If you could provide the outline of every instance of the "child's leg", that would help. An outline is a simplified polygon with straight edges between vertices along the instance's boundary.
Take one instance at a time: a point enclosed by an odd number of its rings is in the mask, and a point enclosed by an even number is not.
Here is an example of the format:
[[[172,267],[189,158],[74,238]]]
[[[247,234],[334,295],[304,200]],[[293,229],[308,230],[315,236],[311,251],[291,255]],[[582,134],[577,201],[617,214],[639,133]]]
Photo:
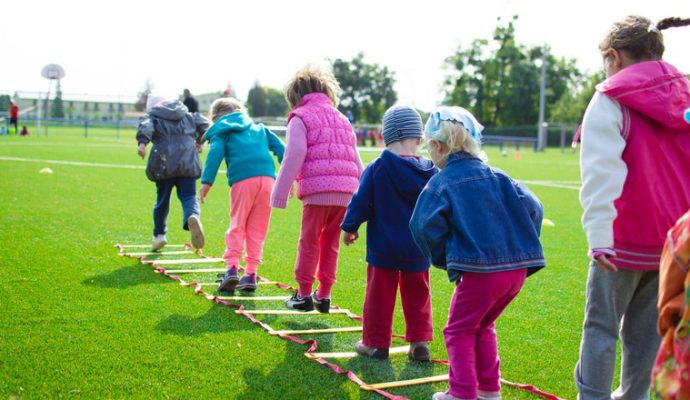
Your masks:
[[[157,199],[154,205],[153,210],[154,227],[153,234],[154,236],[166,234],[167,232],[167,218],[169,211],[169,207],[171,194],[174,183],[172,179],[166,179],[164,180],[156,181],[157,195]]]
[[[223,257],[228,267],[234,266],[238,266],[243,252],[244,247],[247,219],[254,202],[255,181],[251,178],[234,183],[229,191],[230,213],[230,221],[229,228],[226,232],[225,237],[226,249]]]
[[[477,337],[481,329],[489,326],[509,302],[504,301],[505,297],[513,298],[519,291],[524,281],[526,271],[522,270],[522,280],[512,281],[505,278],[504,274],[514,274],[518,271],[513,271],[493,273],[476,273],[464,272],[461,280],[457,285],[451,303],[447,325],[444,329],[444,337],[449,357],[450,364],[449,393],[453,396],[464,399],[477,399],[478,382],[477,373]],[[496,380],[498,382],[498,364],[495,347],[496,347],[495,337],[492,343],[482,343],[486,348],[490,344],[495,348],[490,356],[495,359],[494,365]],[[485,369],[488,364],[484,358],[489,357],[482,354],[481,367]],[[493,374],[483,370],[481,374],[483,379]]]
[[[619,333],[620,322],[637,287],[638,279],[637,275],[639,271],[620,269],[616,272],[604,272],[591,262],[587,284],[585,315],[580,350],[580,357],[575,369],[575,382],[581,399],[586,400],[591,399],[610,398],[616,359],[616,350]]]
[[[270,177],[260,177],[258,181],[258,188],[253,206],[247,218],[246,229],[246,273],[251,274],[256,273],[258,267],[261,263],[264,242],[268,231],[271,213],[270,199],[272,190],[274,185],[274,179]]]
[[[396,270],[390,270],[368,265],[367,270],[367,282],[365,298],[363,308],[363,343],[367,346],[373,348],[388,348],[391,344],[393,318],[397,291],[398,281],[400,272]]]
[[[317,290],[317,297],[322,298],[331,298],[331,287],[335,284],[336,280],[337,267],[340,241],[340,225],[343,220],[346,208],[338,206],[329,206],[323,228],[319,238],[319,260],[317,273],[317,277],[319,281],[319,286]]]
[[[405,319],[406,329],[405,340],[409,342],[427,342],[433,340],[433,332],[431,298],[429,276],[429,270],[421,272],[408,272],[402,271],[400,274],[400,289],[402,306]]]
[[[199,216],[200,214],[199,202],[196,193],[196,179],[191,177],[180,177],[176,178],[172,178],[176,187],[177,196],[181,203],[183,211],[183,230],[189,230],[187,222],[190,216],[194,215]]]
[[[319,258],[319,239],[325,221],[327,206],[307,205],[303,206],[300,237],[298,245],[298,252],[295,267],[295,278],[299,286],[299,296],[302,297],[310,296]]]
[[[650,378],[660,341],[657,331],[658,311],[657,306],[658,297],[659,271],[635,271],[640,277],[632,299],[626,310],[621,327],[622,350],[621,363],[621,385],[612,395],[612,399],[643,399],[648,398],[651,383]]]

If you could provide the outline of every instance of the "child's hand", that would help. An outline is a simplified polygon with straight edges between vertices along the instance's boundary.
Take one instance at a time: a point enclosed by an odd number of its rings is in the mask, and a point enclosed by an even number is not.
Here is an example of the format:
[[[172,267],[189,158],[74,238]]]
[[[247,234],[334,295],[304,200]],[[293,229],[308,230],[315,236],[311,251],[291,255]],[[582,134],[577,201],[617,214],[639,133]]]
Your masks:
[[[343,237],[342,237],[344,245],[348,246],[352,244],[357,240],[359,236],[358,232],[351,233],[347,232],[343,232]]]
[[[207,183],[202,183],[200,190],[200,201],[201,203],[205,203],[205,199],[208,193],[211,188],[211,185]]]
[[[145,158],[146,154],[146,145],[142,143],[140,143],[138,147],[138,155],[143,159]]]
[[[288,193],[288,198],[291,199],[294,197],[294,183],[293,183],[290,188],[289,195]]]
[[[610,262],[606,256],[602,255],[601,255],[597,257],[596,257],[595,261],[597,265],[597,266],[601,271],[606,272],[611,271],[616,272],[619,270],[618,269],[614,264]]]

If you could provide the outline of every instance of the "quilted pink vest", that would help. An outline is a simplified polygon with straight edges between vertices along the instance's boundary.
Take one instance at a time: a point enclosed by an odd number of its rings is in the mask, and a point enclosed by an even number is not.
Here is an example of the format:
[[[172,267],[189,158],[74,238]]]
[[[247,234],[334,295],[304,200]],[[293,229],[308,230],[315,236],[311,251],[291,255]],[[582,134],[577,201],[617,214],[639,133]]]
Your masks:
[[[332,106],[330,99],[324,93],[310,93],[302,98],[301,104],[290,112],[288,116],[288,121],[295,116],[299,117],[303,122],[307,131],[307,153],[301,171],[297,177],[298,185],[298,198],[320,193],[335,192],[354,194],[358,186],[359,180],[358,160],[355,136],[351,125],[345,116]]]

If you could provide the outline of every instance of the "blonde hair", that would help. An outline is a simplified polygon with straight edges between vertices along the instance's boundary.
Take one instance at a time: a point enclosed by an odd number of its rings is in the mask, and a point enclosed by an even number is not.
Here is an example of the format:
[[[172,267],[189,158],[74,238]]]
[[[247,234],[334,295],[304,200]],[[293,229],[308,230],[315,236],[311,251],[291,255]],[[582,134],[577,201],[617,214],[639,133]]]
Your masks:
[[[305,95],[312,93],[323,93],[329,97],[334,107],[339,104],[338,93],[340,86],[333,73],[332,69],[312,64],[308,64],[297,71],[291,79],[286,84],[284,88],[285,97],[292,108],[297,107]]]
[[[447,159],[450,154],[464,151],[486,162],[488,158],[485,152],[481,148],[480,143],[470,135],[462,124],[454,121],[440,121],[440,132],[444,141],[438,140],[441,144],[439,155],[442,159],[441,165],[445,165]],[[427,140],[432,139],[427,136]]]
[[[623,51],[634,60],[638,61],[647,60],[658,60],[662,58],[665,50],[663,37],[660,31],[665,29],[690,25],[690,19],[683,19],[674,17],[662,19],[655,24],[645,17],[632,15],[625,17],[622,21],[615,22],[605,37],[599,45],[599,49],[603,57],[606,56],[608,51],[612,49]]]
[[[223,97],[215,100],[211,105],[209,112],[209,116],[213,122],[215,122],[224,115],[230,114],[239,111],[244,112],[244,108],[242,102],[236,98],[230,97]]]

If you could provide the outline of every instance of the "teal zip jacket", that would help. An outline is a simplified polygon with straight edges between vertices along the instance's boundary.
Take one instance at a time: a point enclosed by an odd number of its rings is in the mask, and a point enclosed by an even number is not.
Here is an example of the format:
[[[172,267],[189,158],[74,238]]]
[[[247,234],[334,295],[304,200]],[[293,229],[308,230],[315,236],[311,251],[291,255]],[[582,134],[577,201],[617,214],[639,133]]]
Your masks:
[[[212,125],[204,135],[204,140],[210,141],[210,149],[205,162],[205,166],[201,178],[201,183],[213,184],[222,161],[224,158],[227,166],[227,177],[229,185],[249,178],[265,176],[275,178],[275,163],[269,152],[269,150],[282,162],[285,146],[277,136],[261,124],[256,124],[245,114],[241,112],[235,112],[221,117]]]

